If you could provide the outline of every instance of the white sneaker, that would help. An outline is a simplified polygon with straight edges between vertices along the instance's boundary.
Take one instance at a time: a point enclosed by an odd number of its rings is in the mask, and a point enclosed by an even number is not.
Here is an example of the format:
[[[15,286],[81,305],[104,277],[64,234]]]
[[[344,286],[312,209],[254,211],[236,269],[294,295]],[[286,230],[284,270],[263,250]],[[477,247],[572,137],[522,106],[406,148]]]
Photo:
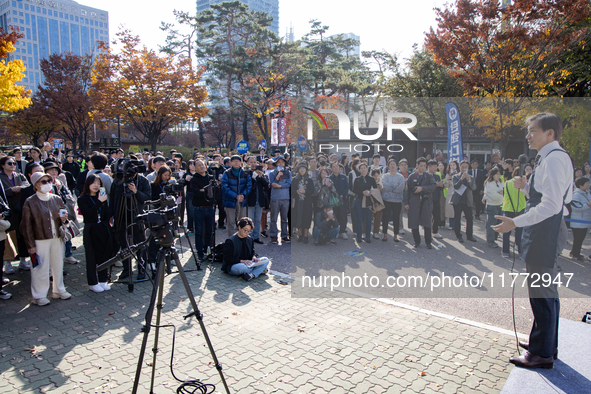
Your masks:
[[[374,233],[373,236],[374,239],[380,239],[380,236],[376,233]]]
[[[11,298],[12,296],[12,294],[7,292],[3,290],[0,290],[0,299],[5,300],[7,300]]]
[[[346,233],[342,233],[342,238],[343,240],[347,240],[348,238],[347,234]]]
[[[99,283],[99,284],[103,289],[103,290],[107,291],[111,289],[110,285],[108,283],[104,282],[103,283]]]
[[[399,231],[399,235],[404,235],[405,233],[404,229],[400,229]]]
[[[90,290],[96,293],[99,293],[104,291],[105,289],[99,284],[94,285],[90,286]]]
[[[59,298],[63,300],[67,300],[67,299],[71,298],[72,295],[70,293],[66,292],[62,293],[54,293],[52,294],[52,298],[57,299]]]
[[[35,299],[31,302],[39,306],[44,306],[49,304],[50,302],[50,300],[44,297],[45,298]]]
[[[10,261],[5,261],[4,273],[7,274],[14,274],[15,272],[13,267]]]
[[[72,256],[71,256],[69,257],[64,258],[64,262],[66,262],[70,264],[77,264],[80,262],[77,260]]]
[[[30,267],[29,263],[25,260],[22,260],[19,265],[19,269],[25,271],[30,271]]]
[[[442,239],[443,237],[441,234],[437,233],[436,232],[433,236],[438,239]]]

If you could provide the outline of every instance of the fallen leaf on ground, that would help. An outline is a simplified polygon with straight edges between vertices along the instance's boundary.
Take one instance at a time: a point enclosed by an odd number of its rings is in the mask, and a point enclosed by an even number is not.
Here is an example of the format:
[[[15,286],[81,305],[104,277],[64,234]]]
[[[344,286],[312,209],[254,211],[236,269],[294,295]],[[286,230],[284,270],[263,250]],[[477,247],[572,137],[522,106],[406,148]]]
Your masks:
[[[33,354],[37,352],[37,349],[35,345],[31,348],[26,348],[26,350]]]

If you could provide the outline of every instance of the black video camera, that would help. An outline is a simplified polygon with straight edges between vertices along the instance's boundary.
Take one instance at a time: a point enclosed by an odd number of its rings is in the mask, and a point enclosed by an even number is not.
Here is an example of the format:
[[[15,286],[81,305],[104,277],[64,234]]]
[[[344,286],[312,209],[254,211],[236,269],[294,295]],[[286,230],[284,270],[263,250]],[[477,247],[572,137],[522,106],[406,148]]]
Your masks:
[[[119,184],[127,184],[132,183],[136,175],[137,174],[146,172],[146,167],[144,163],[136,160],[133,160],[129,158],[125,158],[117,161],[114,167],[114,174],[113,174],[115,181]]]
[[[177,209],[177,205],[174,198],[163,193],[160,196],[159,200],[147,202],[146,205],[155,205],[154,209],[143,214],[137,216],[136,221],[146,225],[146,227],[155,233],[155,243],[162,246],[169,246],[174,244],[174,237],[178,237],[178,223],[179,219]]]
[[[162,182],[160,185],[165,194],[170,195],[177,195],[183,192],[184,190],[184,180],[182,184],[180,182],[169,180],[171,181]]]

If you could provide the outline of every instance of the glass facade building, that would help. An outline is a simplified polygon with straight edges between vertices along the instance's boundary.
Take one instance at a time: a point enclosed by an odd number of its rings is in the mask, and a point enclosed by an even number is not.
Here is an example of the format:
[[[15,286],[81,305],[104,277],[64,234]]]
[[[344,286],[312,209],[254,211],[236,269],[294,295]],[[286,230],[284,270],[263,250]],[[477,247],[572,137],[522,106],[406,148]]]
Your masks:
[[[0,0],[0,27],[9,33],[9,26],[19,30],[24,36],[15,46],[16,50],[9,54],[9,60],[21,59],[26,67],[25,76],[19,84],[25,86],[35,94],[38,84],[42,82],[42,75],[39,64],[41,59],[49,57],[50,54],[71,52],[77,55],[83,55],[95,52],[98,47],[97,41],[109,41],[109,33],[108,12],[94,8],[85,6],[70,0]]]

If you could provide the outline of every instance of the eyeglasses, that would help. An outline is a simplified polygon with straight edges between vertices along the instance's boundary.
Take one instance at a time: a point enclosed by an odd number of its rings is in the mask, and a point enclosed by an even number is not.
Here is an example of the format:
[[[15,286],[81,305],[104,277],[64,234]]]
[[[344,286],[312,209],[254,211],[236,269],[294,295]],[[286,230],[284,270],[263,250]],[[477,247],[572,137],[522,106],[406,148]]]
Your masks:
[[[39,182],[44,185],[47,184],[51,183],[51,181],[46,179],[42,179],[44,180],[40,180]]]
[[[4,164],[12,166],[17,164],[14,162],[7,162]]]

